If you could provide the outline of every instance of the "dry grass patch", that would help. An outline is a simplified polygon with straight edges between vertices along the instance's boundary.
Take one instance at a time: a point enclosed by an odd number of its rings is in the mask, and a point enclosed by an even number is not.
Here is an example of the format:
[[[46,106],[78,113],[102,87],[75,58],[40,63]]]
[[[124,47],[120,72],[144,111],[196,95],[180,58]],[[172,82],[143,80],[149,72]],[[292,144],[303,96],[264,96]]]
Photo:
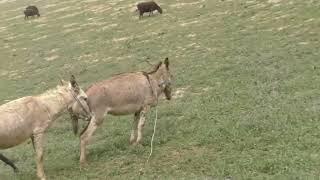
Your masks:
[[[81,27],[78,27],[74,28],[69,28],[63,31],[63,33],[68,33],[80,30],[83,29]]]
[[[59,20],[73,17],[79,15],[83,13],[83,11],[80,11],[76,12],[62,16],[56,19],[58,19]]]
[[[48,36],[47,35],[43,35],[43,36],[36,38],[32,39],[32,41],[37,41],[48,38]]]
[[[188,3],[178,3],[169,5],[170,7],[177,8],[182,8],[184,6],[191,6],[199,4],[206,1],[207,0],[199,0],[201,1],[197,1]]]
[[[179,87],[181,88],[177,88],[176,91],[173,92],[172,97],[174,99],[180,98],[184,97],[184,95],[188,88],[189,90],[189,87]]]
[[[268,3],[279,3],[283,0],[268,0]]]
[[[57,55],[51,55],[53,56],[43,58],[47,61],[52,61],[57,59],[60,57]]]

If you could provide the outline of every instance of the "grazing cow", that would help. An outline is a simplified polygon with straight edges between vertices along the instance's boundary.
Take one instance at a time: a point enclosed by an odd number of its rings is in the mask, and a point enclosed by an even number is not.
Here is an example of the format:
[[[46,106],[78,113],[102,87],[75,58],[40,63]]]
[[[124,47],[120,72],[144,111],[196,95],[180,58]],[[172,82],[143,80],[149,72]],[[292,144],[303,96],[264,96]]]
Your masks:
[[[18,172],[18,168],[16,167],[12,161],[7,158],[2,154],[0,152],[0,160],[1,160],[13,168],[14,172]]]
[[[88,124],[81,134],[80,141],[80,165],[84,165],[86,162],[86,147],[95,130],[101,125],[106,114],[117,115],[125,115],[134,114],[133,128],[131,132],[130,143],[135,144],[141,143],[142,135],[142,129],[145,123],[145,115],[149,110],[152,107],[156,106],[158,102],[158,98],[163,92],[165,95],[167,100],[171,100],[171,75],[169,69],[169,61],[167,57],[163,64],[161,61],[152,72],[137,72],[125,73],[113,76],[109,79],[91,85],[86,91],[87,97],[88,95],[87,103],[92,114],[91,118]],[[78,119],[85,113],[76,101],[69,110],[73,123],[74,132],[77,133],[78,123]]]
[[[40,17],[39,11],[37,7],[35,6],[28,6],[24,12],[25,16],[24,20],[25,19],[26,19],[30,16],[34,17],[34,15],[38,15],[36,16]]]
[[[38,178],[42,180],[46,179],[43,167],[43,150],[45,133],[52,124],[62,113],[64,111],[76,101],[77,101],[82,105],[81,107],[87,108],[88,106],[86,102],[87,96],[79,86],[75,80],[74,76],[72,76],[71,81],[67,83],[63,81],[61,86],[36,96],[27,96],[9,102],[0,106],[0,149],[7,149],[18,145],[24,142],[28,139],[31,138],[36,154],[37,174]]]
[[[145,12],[149,12],[149,16],[154,13],[152,12],[156,10],[161,14],[162,14],[162,10],[158,4],[157,5],[154,1],[150,1],[148,2],[142,2],[138,4],[137,5],[137,9],[139,12],[139,18],[141,18]]]

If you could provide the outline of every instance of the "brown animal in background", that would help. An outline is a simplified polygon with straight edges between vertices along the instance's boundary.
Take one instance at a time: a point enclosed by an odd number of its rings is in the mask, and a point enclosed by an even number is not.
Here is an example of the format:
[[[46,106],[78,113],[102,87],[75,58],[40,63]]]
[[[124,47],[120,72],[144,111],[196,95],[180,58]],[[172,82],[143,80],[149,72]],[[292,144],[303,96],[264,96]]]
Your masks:
[[[152,72],[135,72],[116,75],[104,81],[96,83],[89,87],[86,91],[88,98],[87,102],[92,114],[91,118],[87,126],[81,134],[80,141],[80,164],[82,165],[86,163],[86,147],[96,129],[101,125],[106,114],[117,115],[125,115],[134,114],[133,128],[131,134],[130,143],[136,144],[140,143],[142,136],[142,129],[145,123],[145,115],[151,107],[156,106],[158,101],[158,98],[163,92],[169,101],[171,98],[171,75],[169,69],[169,61],[167,57],[164,62],[160,62]],[[85,113],[76,101],[70,110],[73,121],[74,132],[77,132],[78,125],[78,118],[85,114]]]
[[[152,12],[156,10],[161,14],[162,14],[162,10],[158,4],[153,1],[148,1],[150,2],[142,2],[138,4],[137,5],[137,9],[139,12],[139,18],[141,18],[145,12],[149,12],[149,16],[154,13]]]
[[[34,17],[32,16],[36,15],[39,17],[40,17],[39,11],[37,7],[35,6],[28,6],[24,12],[25,16],[24,20],[25,18],[25,20],[28,19],[29,15],[30,16]]]

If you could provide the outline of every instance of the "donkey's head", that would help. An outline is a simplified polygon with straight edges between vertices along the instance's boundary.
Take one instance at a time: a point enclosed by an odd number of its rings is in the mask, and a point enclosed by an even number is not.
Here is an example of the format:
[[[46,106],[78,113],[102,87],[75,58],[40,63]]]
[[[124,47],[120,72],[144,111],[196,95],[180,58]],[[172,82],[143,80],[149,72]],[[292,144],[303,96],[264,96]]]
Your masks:
[[[86,105],[87,98],[88,98],[86,93],[82,90],[76,81],[74,75],[71,75],[70,83],[71,87],[70,85],[72,91],[75,96],[76,94],[76,100],[78,100],[83,101]]]
[[[79,100],[85,103],[87,99],[87,95],[86,94],[80,87],[76,81],[74,75],[71,75],[70,82],[68,82],[68,89],[71,93],[74,99],[74,101],[78,101]]]
[[[68,82],[61,80],[61,83],[66,86],[72,97],[70,98],[72,99],[71,103],[68,107],[68,110],[71,117],[73,129],[76,135],[78,128],[78,119],[81,117],[90,118],[91,114],[91,112],[88,103],[88,97],[86,93],[82,90],[76,81],[74,76],[72,74],[71,77],[70,82]]]
[[[171,93],[172,88],[171,85],[171,78],[172,76],[170,72],[169,65],[169,59],[167,58],[163,61],[165,62],[160,62],[156,67],[153,72],[157,74],[158,84],[162,92],[164,92],[165,95],[167,100],[170,100],[172,96]]]
[[[160,6],[156,5],[158,6],[156,8],[159,13],[162,14],[162,10]]]
[[[164,88],[164,92],[167,99],[168,100],[170,100],[172,97],[171,90],[172,92],[171,79],[172,76],[169,69],[169,60],[167,57],[164,62],[166,71],[164,77],[164,82],[163,80]]]
[[[68,107],[69,109],[71,105],[75,103],[79,103],[85,110],[89,112],[89,109],[87,103],[87,99],[88,99],[87,95],[80,87],[76,81],[74,76],[72,75],[71,74],[71,78],[69,82],[67,82],[63,80],[61,80],[61,84],[66,87],[70,101],[69,107]]]

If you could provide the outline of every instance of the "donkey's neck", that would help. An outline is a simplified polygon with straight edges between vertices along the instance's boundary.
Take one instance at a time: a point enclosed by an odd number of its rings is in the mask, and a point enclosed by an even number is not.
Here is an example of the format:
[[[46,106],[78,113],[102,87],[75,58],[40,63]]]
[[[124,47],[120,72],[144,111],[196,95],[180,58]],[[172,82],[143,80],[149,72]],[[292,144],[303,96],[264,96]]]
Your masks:
[[[46,111],[49,111],[46,113],[49,113],[50,117],[54,117],[67,108],[68,104],[70,104],[69,100],[63,96],[62,92],[61,92],[57,90],[54,90],[47,94],[46,93],[39,96],[38,97],[40,101],[44,107]]]
[[[163,89],[159,86],[161,82],[162,78],[162,73],[161,73],[158,71],[155,72],[149,75],[151,78],[151,82],[150,82],[152,86],[154,93],[156,93],[157,99],[160,96],[163,91]]]

